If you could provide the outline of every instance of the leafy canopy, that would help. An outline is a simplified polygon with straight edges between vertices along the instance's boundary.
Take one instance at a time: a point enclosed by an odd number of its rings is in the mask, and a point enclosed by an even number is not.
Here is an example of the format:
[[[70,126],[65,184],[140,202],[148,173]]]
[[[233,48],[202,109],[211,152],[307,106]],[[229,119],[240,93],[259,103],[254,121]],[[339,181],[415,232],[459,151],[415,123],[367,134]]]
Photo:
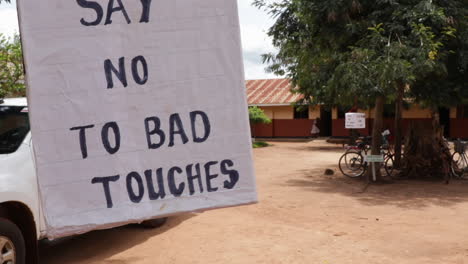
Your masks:
[[[15,35],[12,40],[7,38],[0,33],[0,98],[8,96],[25,96],[25,86],[23,81],[22,83],[23,75],[23,62],[20,38],[18,35]],[[3,3],[11,3],[11,0],[0,0],[0,4]]]
[[[450,101],[460,99],[467,88],[463,86],[462,80],[467,73],[467,39],[468,21],[466,0],[269,0],[254,0],[254,5],[268,12],[276,21],[268,33],[279,52],[263,55],[264,62],[269,64],[268,70],[278,75],[287,75],[305,96],[305,101],[330,105],[340,104],[347,107],[356,104],[362,107],[372,104],[376,96],[384,96],[389,100],[394,100],[397,87],[408,84],[417,88],[406,90],[410,96],[429,105]],[[442,87],[436,90],[418,88],[429,79],[444,81],[450,76],[454,81],[450,83],[444,83]]]
[[[270,118],[268,118],[262,109],[259,108],[255,106],[251,107],[249,107],[249,119],[251,124],[269,124],[272,122]]]
[[[18,35],[14,36],[12,39],[4,37],[1,33],[0,35],[0,98],[6,97],[25,96],[25,88],[23,70],[23,61],[21,45],[20,39]]]

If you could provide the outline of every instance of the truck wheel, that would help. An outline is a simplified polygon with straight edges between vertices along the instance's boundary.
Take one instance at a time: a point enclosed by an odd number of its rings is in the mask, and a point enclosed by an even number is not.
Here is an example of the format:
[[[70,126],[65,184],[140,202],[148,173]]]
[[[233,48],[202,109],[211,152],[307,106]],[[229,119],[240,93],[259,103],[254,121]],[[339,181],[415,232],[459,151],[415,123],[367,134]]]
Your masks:
[[[0,264],[25,264],[25,242],[21,231],[15,224],[8,220],[0,217]]]
[[[166,218],[162,218],[149,220],[144,221],[140,224],[144,227],[149,228],[158,228],[162,226],[166,223],[167,219],[167,216]],[[0,264],[2,264],[1,262]]]

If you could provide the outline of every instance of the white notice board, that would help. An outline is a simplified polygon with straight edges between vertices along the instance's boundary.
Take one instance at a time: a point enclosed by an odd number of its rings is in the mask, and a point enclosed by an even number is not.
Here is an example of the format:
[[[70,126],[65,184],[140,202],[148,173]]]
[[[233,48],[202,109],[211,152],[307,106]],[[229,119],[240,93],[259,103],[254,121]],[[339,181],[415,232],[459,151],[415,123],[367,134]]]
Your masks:
[[[50,0],[46,1],[18,1],[28,83],[28,98],[39,185],[49,236],[58,237],[176,213],[254,203],[257,199],[252,158],[244,81],[237,5],[236,0],[179,0],[175,1],[83,0]]]
[[[346,113],[345,116],[345,128],[348,129],[362,129],[366,128],[366,117],[364,113]]]

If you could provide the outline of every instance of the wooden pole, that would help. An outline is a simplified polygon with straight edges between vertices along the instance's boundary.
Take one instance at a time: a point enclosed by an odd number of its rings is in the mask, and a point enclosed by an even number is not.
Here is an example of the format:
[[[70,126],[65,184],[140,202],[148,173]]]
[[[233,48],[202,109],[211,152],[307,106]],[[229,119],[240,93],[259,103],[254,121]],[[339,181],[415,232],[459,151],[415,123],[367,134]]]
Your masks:
[[[395,104],[395,122],[394,126],[395,144],[395,168],[399,169],[401,167],[402,147],[402,126],[401,122],[402,122],[403,100],[405,84],[403,83],[399,83],[397,89],[398,89],[397,94],[397,98]]]
[[[374,122],[372,134],[372,143],[371,154],[374,155],[380,155],[381,153],[382,135],[381,135],[383,124],[383,111],[385,99],[383,95],[379,95],[376,99],[375,105]],[[380,170],[376,170],[376,178],[378,182],[381,179]],[[372,170],[368,170],[368,178],[371,178]],[[376,165],[379,166],[378,162]]]

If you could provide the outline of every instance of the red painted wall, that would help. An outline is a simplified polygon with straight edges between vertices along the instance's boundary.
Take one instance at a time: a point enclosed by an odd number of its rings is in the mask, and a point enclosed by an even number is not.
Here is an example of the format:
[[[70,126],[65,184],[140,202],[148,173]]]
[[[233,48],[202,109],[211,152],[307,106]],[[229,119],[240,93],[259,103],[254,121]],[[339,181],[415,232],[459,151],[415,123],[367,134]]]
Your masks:
[[[344,137],[349,136],[349,130],[345,128],[345,119],[334,119],[333,122],[332,135],[336,137]],[[421,118],[407,118],[402,121],[403,136],[405,135],[408,128],[411,122],[420,122],[431,123],[431,119]],[[359,134],[366,136],[371,135],[373,127],[373,119],[366,119],[366,129],[359,130]],[[384,118],[384,128],[389,128],[392,134],[394,134],[394,118]],[[468,131],[465,131],[465,133],[468,137]]]
[[[292,119],[288,120],[289,119],[274,119],[274,137],[311,137],[311,132],[310,134],[312,128],[313,120],[307,119],[295,119],[297,120]]]
[[[255,137],[265,137],[269,138],[274,137],[309,137],[311,136],[310,132],[313,124],[313,120],[303,119],[290,120],[284,119],[274,119],[271,124],[259,124],[253,126]],[[450,119],[450,138],[461,138],[468,139],[468,119]],[[332,119],[332,136],[337,137],[345,137],[349,136],[349,130],[345,128],[345,119]],[[413,118],[411,119],[403,119],[403,136],[405,135],[411,122],[421,122],[430,123],[432,119],[418,118]],[[363,135],[370,135],[373,127],[373,119],[367,119],[367,128],[358,131]],[[384,119],[384,126],[388,127],[393,135],[394,131],[394,118]]]
[[[350,130],[345,128],[345,119],[333,119],[332,122],[332,136],[337,137],[346,137],[350,136]],[[366,119],[366,127],[367,128],[358,130],[361,135],[369,135],[369,125],[370,119]]]
[[[453,138],[457,138],[468,139],[468,119],[451,119],[450,122],[450,136]]]
[[[253,130],[255,137],[309,137],[311,136],[311,132],[312,126],[314,120],[304,119],[273,119],[271,124],[258,124],[253,126]]]
[[[257,124],[252,126],[252,136],[255,137],[273,137],[273,123],[269,124]]]

